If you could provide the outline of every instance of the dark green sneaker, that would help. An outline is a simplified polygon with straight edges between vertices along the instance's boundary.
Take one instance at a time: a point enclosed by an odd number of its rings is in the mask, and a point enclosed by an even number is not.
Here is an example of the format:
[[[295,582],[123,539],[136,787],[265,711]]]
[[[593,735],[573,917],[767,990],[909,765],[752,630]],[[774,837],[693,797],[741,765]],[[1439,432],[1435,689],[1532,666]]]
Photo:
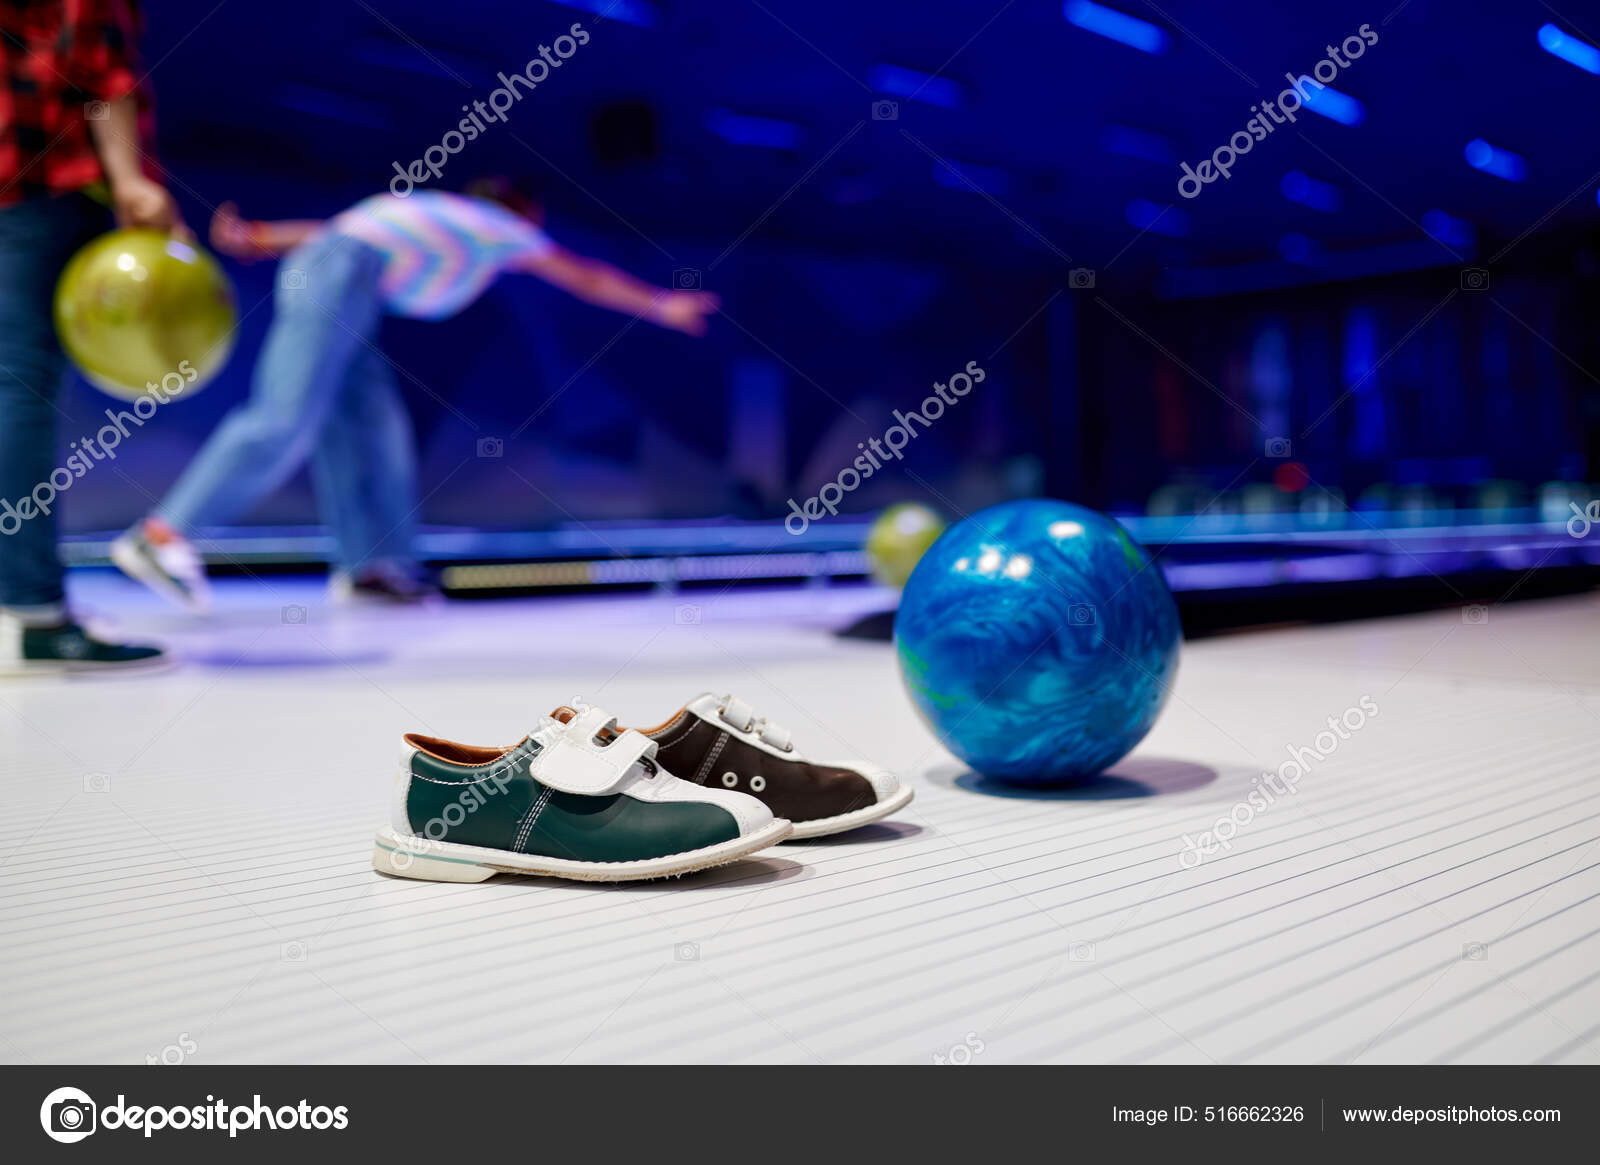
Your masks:
[[[377,832],[372,861],[379,872],[433,881],[480,882],[498,873],[534,874],[593,881],[620,881],[670,876],[723,864],[781,841],[791,832],[790,821],[778,819],[756,798],[725,789],[701,787],[673,776],[655,763],[656,744],[638,732],[618,729],[614,718],[600,709],[560,708],[512,748],[475,747],[414,734],[406,735],[389,823]]]
[[[92,636],[76,623],[67,622],[51,627],[27,627],[13,616],[0,613],[0,675],[17,676],[71,672],[111,672],[145,670],[163,666],[171,662],[165,652],[156,647],[108,643]]]

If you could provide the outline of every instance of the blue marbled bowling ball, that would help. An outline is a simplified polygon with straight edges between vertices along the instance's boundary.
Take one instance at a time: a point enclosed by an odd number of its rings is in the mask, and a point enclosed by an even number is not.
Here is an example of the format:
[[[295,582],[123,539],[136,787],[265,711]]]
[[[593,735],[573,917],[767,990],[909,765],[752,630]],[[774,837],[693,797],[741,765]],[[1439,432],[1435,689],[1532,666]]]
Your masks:
[[[1149,731],[1169,695],[1177,669],[1180,634],[1178,610],[1160,570],[1117,522],[1092,510],[1062,501],[1040,499],[1001,503],[966,518],[946,531],[919,560],[904,589],[894,629],[902,675],[916,708],[943,744],[976,771],[992,778],[1021,783],[1065,782],[1092,776],[1127,754]]]

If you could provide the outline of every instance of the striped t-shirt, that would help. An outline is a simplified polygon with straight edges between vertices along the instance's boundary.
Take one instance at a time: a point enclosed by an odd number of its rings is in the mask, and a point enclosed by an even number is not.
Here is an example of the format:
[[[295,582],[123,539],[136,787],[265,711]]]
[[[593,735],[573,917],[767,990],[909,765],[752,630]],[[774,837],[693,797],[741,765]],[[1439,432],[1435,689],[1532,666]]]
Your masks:
[[[516,259],[546,253],[553,245],[545,234],[527,220],[492,202],[439,191],[416,191],[403,198],[384,193],[367,198],[333,218],[330,230],[363,241],[383,253],[387,260],[379,284],[384,307],[395,315],[436,319],[453,315],[475,300],[507,265]]]

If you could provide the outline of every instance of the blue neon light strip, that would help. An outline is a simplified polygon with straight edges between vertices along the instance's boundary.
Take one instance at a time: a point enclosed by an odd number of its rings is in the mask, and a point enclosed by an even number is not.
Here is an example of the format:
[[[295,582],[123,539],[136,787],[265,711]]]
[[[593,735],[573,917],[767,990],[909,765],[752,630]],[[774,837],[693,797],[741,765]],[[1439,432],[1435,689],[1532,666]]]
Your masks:
[[[1522,181],[1526,174],[1525,162],[1519,155],[1492,145],[1480,137],[1468,143],[1464,151],[1465,161],[1475,169],[1509,181]]]
[[[1063,17],[1070,23],[1085,30],[1151,54],[1163,54],[1167,46],[1167,34],[1162,28],[1117,10],[1086,0],[1066,0],[1063,6]]]
[[[1327,86],[1318,87],[1318,83],[1302,77],[1304,95],[1303,106],[1314,113],[1347,126],[1358,126],[1364,119],[1364,107],[1360,101],[1342,92]]]
[[[724,109],[712,109],[707,112],[704,122],[710,131],[732,144],[782,149],[798,149],[803,131],[797,124],[781,120],[736,114]]]
[[[1538,42],[1545,51],[1592,74],[1600,75],[1600,48],[1564,32],[1553,24],[1546,23],[1537,31]]]
[[[893,65],[879,64],[871,67],[867,74],[867,84],[876,91],[891,96],[913,99],[949,109],[956,109],[963,103],[960,85],[949,79]]]

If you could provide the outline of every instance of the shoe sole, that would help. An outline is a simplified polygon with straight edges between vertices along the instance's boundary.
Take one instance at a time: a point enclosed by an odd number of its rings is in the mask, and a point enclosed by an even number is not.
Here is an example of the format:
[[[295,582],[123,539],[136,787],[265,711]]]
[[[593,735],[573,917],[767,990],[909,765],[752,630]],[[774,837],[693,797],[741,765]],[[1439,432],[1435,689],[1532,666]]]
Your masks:
[[[428,840],[400,835],[389,825],[377,830],[371,862],[377,871],[395,876],[432,881],[471,883],[483,882],[496,874],[541,875],[581,881],[616,882],[669,877],[722,865],[778,843],[790,835],[793,826],[786,820],[778,819],[757,832],[714,845],[652,859],[626,862],[588,862]]]
[[[0,663],[0,679],[20,679],[32,677],[50,677],[88,675],[147,674],[172,668],[177,663],[171,656],[165,655],[145,659],[119,662],[80,660],[43,660]]]
[[[880,820],[901,809],[913,799],[914,791],[910,786],[904,786],[886,799],[864,808],[835,816],[794,823],[791,839],[796,840],[826,836],[848,831]]]
[[[146,586],[162,598],[190,614],[205,614],[208,608],[207,604],[173,582],[162,570],[148,562],[133,546],[119,539],[111,544],[109,556],[113,564],[130,578]]]
[[[443,597],[435,591],[409,599],[356,592],[343,592],[328,588],[327,601],[330,606],[342,609],[381,609],[414,608],[424,609],[443,605]]]

